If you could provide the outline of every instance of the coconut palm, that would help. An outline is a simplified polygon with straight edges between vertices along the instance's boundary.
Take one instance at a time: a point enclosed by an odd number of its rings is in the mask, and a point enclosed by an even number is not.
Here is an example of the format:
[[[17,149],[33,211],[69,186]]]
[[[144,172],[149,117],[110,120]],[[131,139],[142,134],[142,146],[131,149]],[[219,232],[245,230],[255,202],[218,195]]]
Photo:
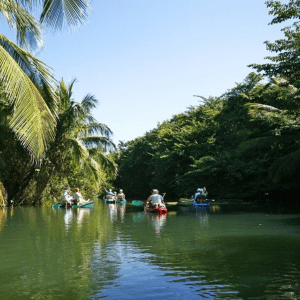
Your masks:
[[[42,85],[46,94],[55,100],[55,81],[48,66],[33,56],[29,51],[33,50],[37,50],[43,45],[42,24],[54,29],[60,29],[66,26],[73,28],[79,24],[86,18],[90,2],[89,0],[45,0],[41,1],[35,0],[2,0],[0,3],[0,12],[7,21],[10,27],[16,32],[18,45],[14,43],[6,37],[0,33],[0,74],[1,88],[7,100],[12,106],[12,114],[9,125],[23,144],[29,151],[33,159],[38,160],[42,158],[48,143],[54,138],[55,128],[55,110],[51,112],[40,91],[37,87]],[[31,12],[37,8],[41,9],[40,20],[36,20]]]
[[[41,201],[43,192],[53,179],[59,186],[63,182],[68,182],[72,177],[76,182],[76,177],[81,181],[87,182],[95,191],[99,192],[99,184],[104,174],[115,176],[116,170],[116,165],[109,152],[116,152],[116,147],[110,138],[112,134],[110,128],[103,124],[97,122],[91,114],[92,109],[96,107],[97,101],[93,95],[87,94],[80,103],[77,102],[72,99],[72,89],[76,80],[73,80],[67,87],[62,79],[57,89],[58,107],[56,133],[54,138],[46,152],[44,161],[38,174],[34,174],[26,194],[35,187],[33,201]],[[22,194],[19,199],[22,199]]]
[[[116,172],[116,165],[107,153],[112,151],[116,151],[116,147],[110,138],[113,133],[107,125],[97,122],[91,114],[92,109],[96,108],[97,101],[94,96],[90,94],[86,95],[80,103],[75,102],[72,98],[72,89],[76,80],[74,79],[67,87],[62,79],[61,80],[58,93],[59,95],[59,107],[58,120],[55,139],[48,151],[57,154],[55,161],[60,163],[56,164],[60,169],[67,159],[72,158],[72,160],[78,168],[89,177],[91,181],[97,185],[99,171],[103,168],[109,172]]]

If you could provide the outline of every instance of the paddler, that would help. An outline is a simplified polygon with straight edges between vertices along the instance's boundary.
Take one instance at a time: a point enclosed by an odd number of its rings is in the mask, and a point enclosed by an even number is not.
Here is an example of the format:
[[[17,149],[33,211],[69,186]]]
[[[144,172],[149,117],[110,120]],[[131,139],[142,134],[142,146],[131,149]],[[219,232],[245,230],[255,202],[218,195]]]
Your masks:
[[[81,204],[87,204],[85,203],[90,202],[85,200],[84,200],[82,195],[79,191],[79,188],[75,188],[75,192],[74,197],[75,202],[80,205]]]
[[[160,195],[158,190],[157,189],[153,189],[152,191],[152,195],[148,197],[147,202],[148,206],[150,203],[152,206],[165,207],[164,203],[163,196]]]

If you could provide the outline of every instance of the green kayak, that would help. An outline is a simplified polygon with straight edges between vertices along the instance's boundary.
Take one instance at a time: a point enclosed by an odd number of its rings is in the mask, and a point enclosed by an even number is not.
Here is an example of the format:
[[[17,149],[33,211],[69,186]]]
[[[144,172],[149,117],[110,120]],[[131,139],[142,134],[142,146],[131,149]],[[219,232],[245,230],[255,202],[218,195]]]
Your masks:
[[[88,201],[87,203],[79,205],[73,205],[71,206],[68,204],[67,208],[71,208],[72,207],[73,209],[82,208],[93,208],[93,201]],[[65,204],[57,203],[52,205],[52,208],[56,209],[61,208],[66,208],[66,205]]]

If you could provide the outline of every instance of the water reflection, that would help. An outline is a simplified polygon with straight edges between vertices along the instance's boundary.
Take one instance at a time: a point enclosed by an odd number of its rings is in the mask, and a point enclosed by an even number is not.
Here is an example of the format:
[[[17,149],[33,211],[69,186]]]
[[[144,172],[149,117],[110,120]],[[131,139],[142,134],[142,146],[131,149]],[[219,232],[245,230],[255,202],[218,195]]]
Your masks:
[[[208,225],[209,215],[207,212],[207,210],[196,209],[196,215],[198,220],[200,221],[200,225],[205,227],[206,226]]]
[[[184,208],[161,216],[151,213],[126,211],[126,206],[118,205],[104,205],[101,201],[93,210],[85,209],[72,210],[43,208],[16,208],[12,210],[0,209],[0,273],[1,299],[77,299],[81,300],[106,298],[111,299],[274,299],[300,299],[299,283],[300,279],[300,261],[299,250],[300,246],[299,215],[290,216],[286,215],[230,211],[220,204],[222,211],[215,210],[204,212],[190,208]]]
[[[221,211],[221,207],[218,205],[210,205],[210,211],[213,213],[220,212]]]
[[[86,208],[81,208],[80,210],[80,208],[76,210],[75,211],[77,215],[77,225],[79,228],[82,227],[83,221],[89,217],[90,217],[90,211],[91,213],[90,209]]]
[[[72,209],[65,209],[64,220],[65,224],[65,228],[67,232],[68,231],[71,225],[73,218],[73,214]]]
[[[146,215],[144,211],[142,212],[137,212],[132,215],[133,217],[133,222],[136,223],[142,222],[144,219],[145,221]]]
[[[152,225],[155,230],[156,235],[159,236],[160,236],[162,230],[166,223],[167,219],[167,213],[165,214],[156,214],[148,212],[144,212],[146,213],[146,217],[149,222],[151,222]]]
[[[0,232],[5,225],[7,218],[7,208],[0,208]]]
[[[110,220],[113,223],[118,221],[119,219],[122,223],[123,222],[125,218],[126,208],[126,204],[107,204],[107,209]]]

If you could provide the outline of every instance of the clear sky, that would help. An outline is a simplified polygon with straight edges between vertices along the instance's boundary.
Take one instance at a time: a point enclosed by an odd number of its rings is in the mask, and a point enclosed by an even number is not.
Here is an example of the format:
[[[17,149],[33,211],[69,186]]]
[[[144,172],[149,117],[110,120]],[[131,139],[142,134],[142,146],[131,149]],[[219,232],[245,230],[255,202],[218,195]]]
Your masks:
[[[251,70],[247,65],[253,63],[263,63],[265,55],[269,55],[263,42],[267,40],[273,41],[283,36],[279,29],[284,25],[268,25],[271,19],[263,0],[93,0],[92,11],[87,23],[75,33],[65,31],[61,33],[47,32],[45,41],[46,47],[36,56],[52,67],[54,75],[58,80],[63,77],[66,83],[76,77],[78,81],[74,87],[74,100],[81,101],[84,95],[91,93],[99,100],[99,105],[94,115],[98,121],[109,126],[114,133],[113,139],[116,143],[133,139],[156,127],[158,123],[171,118],[175,114],[183,112],[190,106],[199,104],[199,98],[192,95],[218,96],[234,86],[236,82],[241,82]],[[4,22],[0,22],[1,32],[8,35]]]

